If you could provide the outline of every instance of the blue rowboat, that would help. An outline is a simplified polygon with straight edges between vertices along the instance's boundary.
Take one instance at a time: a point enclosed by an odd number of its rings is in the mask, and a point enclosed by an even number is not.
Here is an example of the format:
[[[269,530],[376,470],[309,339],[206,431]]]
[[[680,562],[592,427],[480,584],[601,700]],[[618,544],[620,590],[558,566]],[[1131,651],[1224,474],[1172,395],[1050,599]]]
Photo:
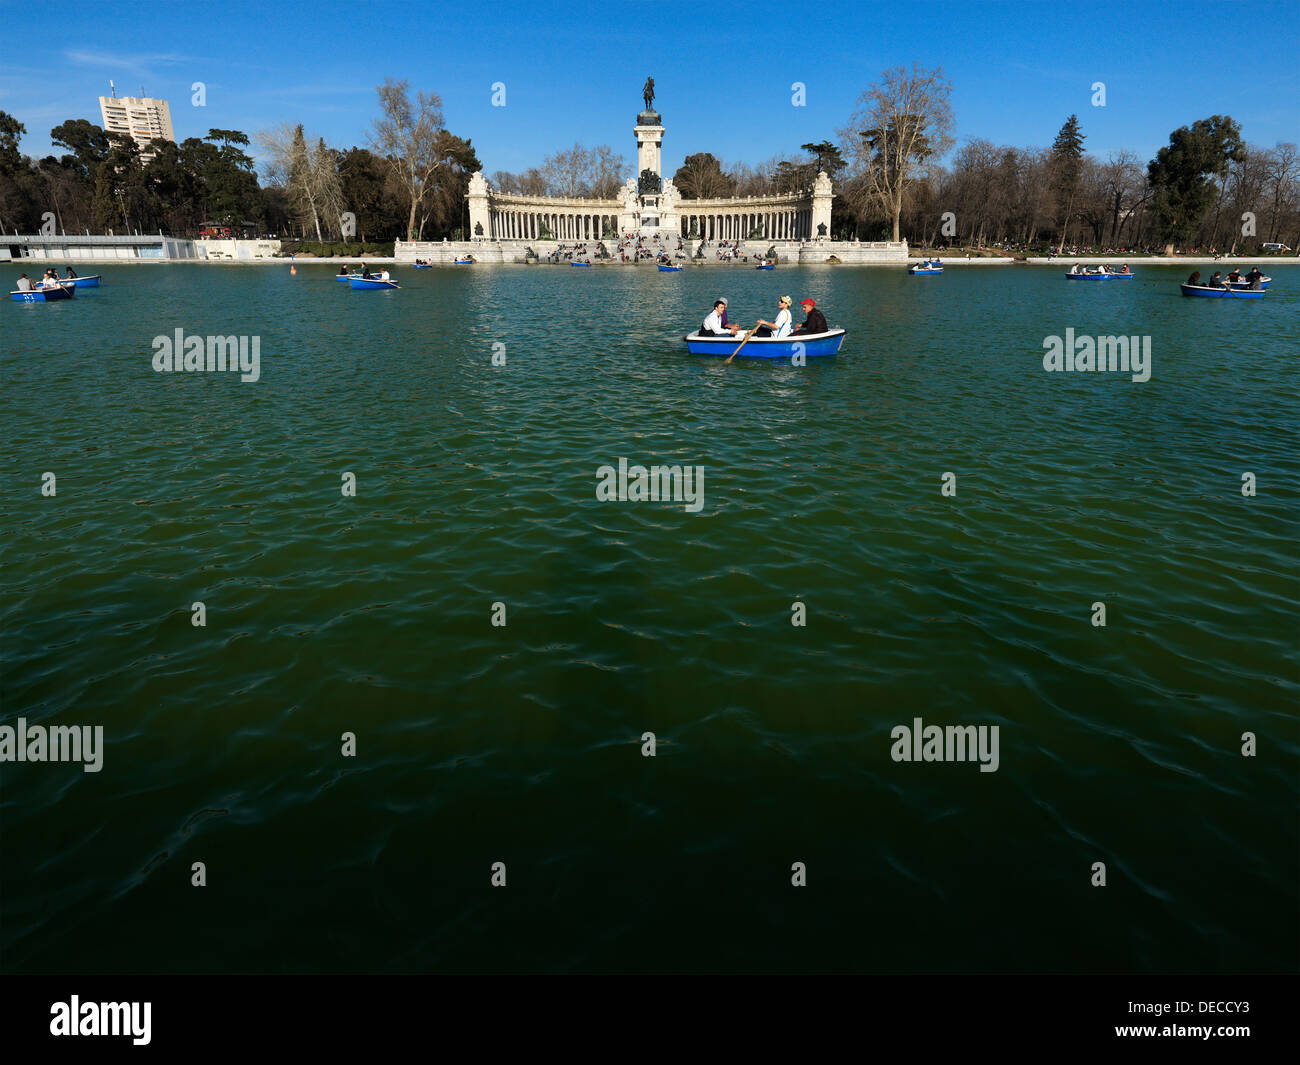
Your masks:
[[[453,264],[458,265],[470,265],[475,263],[475,261],[471,256],[463,259],[453,259]]]
[[[422,269],[430,269],[432,265],[428,264],[413,264],[412,268],[417,270]]]
[[[1065,275],[1067,279],[1074,280],[1084,279],[1095,280],[1130,279],[1134,276],[1131,272],[1126,274],[1109,272],[1103,273],[1070,273],[1068,271]]]
[[[845,329],[836,328],[820,334],[790,335],[780,338],[769,338],[751,337],[737,357],[766,358],[770,359],[791,358],[800,350],[807,357],[833,356],[839,351],[845,335]],[[707,337],[692,333],[684,337],[690,354],[701,355],[729,356],[739,348],[744,337]]]
[[[1226,281],[1224,283],[1234,290],[1249,290],[1249,282],[1242,280],[1236,282]],[[1268,286],[1272,279],[1263,275],[1260,279],[1261,289],[1267,289]]]
[[[101,275],[91,275],[86,277],[80,277],[65,279],[64,283],[70,283],[76,288],[95,288],[100,286]]]
[[[574,261],[570,261],[570,265],[576,267],[590,267],[592,263],[586,262],[581,262],[576,260]]]
[[[942,274],[943,270],[942,266],[917,265],[909,268],[908,273],[914,275],[933,275]]]
[[[45,302],[69,299],[75,295],[75,287],[69,282],[64,282],[57,288],[35,288],[30,291],[11,291],[11,300],[18,302]]]
[[[338,274],[333,278],[337,281],[348,281],[354,278],[359,278],[361,275],[342,274]]]
[[[1212,298],[1262,299],[1264,290],[1239,290],[1182,283],[1180,287],[1184,297]]]
[[[683,267],[679,265],[670,265],[658,264],[658,270],[662,272],[679,272],[683,270]]]
[[[763,263],[756,266],[756,269],[763,270],[769,270],[773,269],[775,264],[771,263]]]
[[[391,280],[371,279],[362,278],[358,276],[349,277],[350,284],[352,289],[396,289],[400,287],[397,282]]]

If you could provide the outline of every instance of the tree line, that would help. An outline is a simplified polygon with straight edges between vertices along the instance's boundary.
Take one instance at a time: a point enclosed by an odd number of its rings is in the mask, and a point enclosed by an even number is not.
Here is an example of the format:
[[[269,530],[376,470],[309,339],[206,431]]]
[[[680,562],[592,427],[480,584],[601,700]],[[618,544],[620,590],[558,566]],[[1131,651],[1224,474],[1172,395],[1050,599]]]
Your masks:
[[[408,82],[389,80],[377,89],[380,114],[364,147],[334,148],[307,133],[301,124],[286,124],[249,135],[239,130],[210,129],[207,136],[175,143],[156,139],[141,147],[130,137],[110,133],[83,118],[67,121],[51,129],[51,142],[64,153],[35,160],[19,151],[25,125],[0,110],[0,233],[36,233],[52,215],[56,233],[161,233],[194,238],[203,225],[244,229],[272,236],[326,241],[351,236],[365,242],[462,237],[468,224],[465,194],[469,176],[482,168],[471,142],[446,131],[437,94],[421,92],[412,97]],[[246,149],[257,145],[261,170]]]
[[[1214,114],[1173,131],[1166,146],[1144,165],[1134,153],[1120,150],[1101,160],[1085,152],[1086,133],[1077,115],[1069,115],[1049,148],[1023,148],[970,138],[944,163],[955,143],[950,85],[941,70],[918,66],[888,70],[859,99],[838,139],[809,143],[757,165],[725,164],[708,151],[688,155],[672,180],[685,200],[808,192],[818,172],[825,169],[835,187],[831,235],[839,239],[907,239],[914,244],[1044,248],[1253,250],[1266,241],[1300,245],[1300,155],[1294,142],[1267,147],[1247,143],[1233,118]],[[152,232],[194,237],[203,224],[320,241],[352,237],[366,242],[467,237],[467,179],[481,167],[471,141],[445,129],[439,96],[390,79],[377,88],[379,111],[365,146],[337,150],[291,122],[250,136],[238,130],[210,129],[207,137],[140,145],[79,118],[52,128],[51,141],[65,152],[35,160],[19,152],[24,124],[0,110],[0,232],[34,233],[52,215],[58,232]],[[608,146],[573,145],[520,174],[498,171],[490,179],[500,192],[615,200],[633,168]],[[256,143],[262,172],[246,150]]]
[[[941,160],[954,144],[950,86],[941,70],[915,67],[890,70],[860,97],[855,111],[839,134],[845,165],[834,174],[837,195],[832,221],[833,234],[842,239],[906,239],[920,245],[1119,249],[1253,251],[1264,241],[1300,245],[1300,157],[1295,143],[1283,142],[1270,148],[1245,142],[1239,124],[1229,116],[1213,115],[1174,130],[1155,158],[1145,164],[1131,151],[1112,152],[1104,161],[1085,152],[1086,135],[1077,114],[1068,116],[1049,148],[1021,148],[971,138],[943,166]]]

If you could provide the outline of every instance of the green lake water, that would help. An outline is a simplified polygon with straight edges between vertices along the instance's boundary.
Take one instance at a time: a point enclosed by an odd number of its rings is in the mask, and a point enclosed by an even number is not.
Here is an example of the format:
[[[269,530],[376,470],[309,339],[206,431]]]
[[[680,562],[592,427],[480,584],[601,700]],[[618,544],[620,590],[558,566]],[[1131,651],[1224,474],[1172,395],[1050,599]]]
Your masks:
[[[0,970],[11,972],[661,971],[750,970],[1193,972],[1295,971],[1297,932],[1297,658],[1300,266],[1278,266],[1262,302],[1181,299],[1181,269],[1138,266],[1134,281],[1069,283],[1052,267],[951,268],[939,278],[857,268],[694,269],[524,267],[394,268],[401,292],[352,292],[324,266],[105,266],[105,286],[60,304],[1,307],[0,723],[103,725],[103,770],[58,763],[0,763]],[[807,364],[689,357],[680,339],[726,294],[733,322],[773,316],[779,294],[814,298],[848,335],[840,356]],[[1151,376],[1043,371],[1044,338],[1074,333],[1151,337]],[[617,462],[703,466],[704,504],[596,500],[597,469]],[[260,337],[260,375],[154,372],[152,341],[184,334]],[[893,761],[891,729],[922,723],[999,727],[999,764]],[[191,887],[192,863],[206,863],[207,887]]]

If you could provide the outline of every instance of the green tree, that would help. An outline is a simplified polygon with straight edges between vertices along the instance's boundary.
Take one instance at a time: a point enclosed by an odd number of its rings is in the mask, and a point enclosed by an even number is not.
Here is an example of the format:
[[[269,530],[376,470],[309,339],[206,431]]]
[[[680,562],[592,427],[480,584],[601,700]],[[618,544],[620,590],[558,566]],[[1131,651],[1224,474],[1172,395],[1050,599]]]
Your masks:
[[[385,194],[386,176],[384,163],[367,149],[354,147],[341,153],[338,166],[345,207],[356,215],[357,235],[361,241],[391,239],[399,233],[385,216]]]
[[[1058,216],[1061,226],[1061,239],[1058,251],[1064,245],[1078,190],[1084,162],[1083,143],[1085,137],[1081,132],[1077,116],[1072,113],[1058,132],[1049,154],[1049,171],[1051,188],[1059,212]]]
[[[1169,145],[1160,149],[1155,159],[1148,162],[1147,175],[1152,192],[1152,202],[1157,233],[1166,243],[1166,250],[1171,252],[1175,244],[1185,242],[1201,223],[1215,200],[1215,177],[1224,177],[1231,163],[1245,160],[1245,148],[1238,125],[1231,117],[1215,115],[1178,129],[1171,134]]]
[[[86,178],[93,178],[97,173],[98,167],[107,157],[110,147],[110,139],[103,129],[82,118],[65,122],[53,128],[50,134],[52,143],[70,150],[75,164]]]
[[[846,163],[839,148],[832,142],[824,140],[820,142],[812,142],[801,145],[802,150],[814,155],[816,159],[816,167],[814,178],[817,172],[825,171],[832,179],[845,167]]]
[[[710,153],[696,153],[686,157],[683,164],[675,173],[672,180],[683,199],[715,199],[734,195],[735,181],[722,170],[721,162]]]
[[[201,162],[200,174],[204,190],[204,206],[209,220],[234,225],[246,220],[261,221],[261,196],[253,161],[241,148],[249,144],[249,138],[239,131],[214,129],[204,139],[213,151],[194,154]],[[219,149],[212,147],[217,141],[222,145]]]

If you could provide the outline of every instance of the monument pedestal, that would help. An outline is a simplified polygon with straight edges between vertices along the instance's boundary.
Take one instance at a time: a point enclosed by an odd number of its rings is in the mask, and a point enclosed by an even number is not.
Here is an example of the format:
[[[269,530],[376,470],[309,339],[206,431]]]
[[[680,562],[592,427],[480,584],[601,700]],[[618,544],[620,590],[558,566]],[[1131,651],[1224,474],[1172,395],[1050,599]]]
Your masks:
[[[660,236],[662,240],[679,236],[676,191],[670,182],[663,181],[661,165],[661,149],[664,132],[661,117],[657,111],[647,108],[638,115],[634,131],[637,143],[637,175],[634,202],[625,201],[628,212],[634,224],[631,230],[647,237]]]

